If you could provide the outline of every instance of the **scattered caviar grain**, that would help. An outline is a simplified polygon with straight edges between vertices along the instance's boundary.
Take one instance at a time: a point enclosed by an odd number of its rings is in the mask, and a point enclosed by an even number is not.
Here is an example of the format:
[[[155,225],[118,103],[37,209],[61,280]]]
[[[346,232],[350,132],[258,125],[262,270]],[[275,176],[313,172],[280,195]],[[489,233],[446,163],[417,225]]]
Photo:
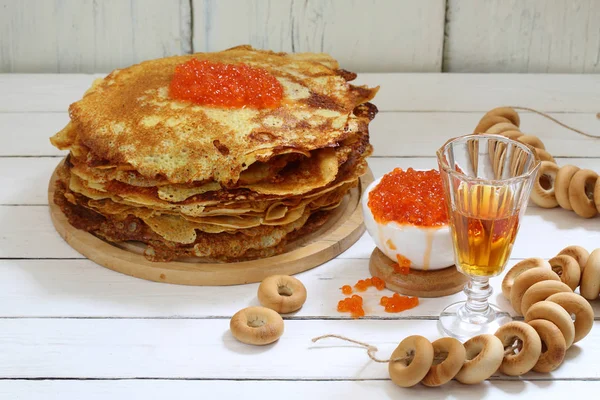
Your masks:
[[[385,311],[389,313],[396,313],[410,309],[415,307],[420,303],[417,297],[402,296],[395,292],[392,297],[383,296],[380,301],[380,305],[384,306]]]
[[[365,314],[364,310],[362,306],[363,305],[363,301],[362,297],[357,295],[353,295],[342,300],[338,302],[337,310],[340,312],[350,312],[352,318],[356,318],[364,316]]]
[[[385,283],[382,279],[377,277],[373,277],[372,280],[372,284],[377,290],[381,291],[381,290],[385,289]]]
[[[411,261],[407,258],[399,254],[396,256],[398,263],[394,265],[394,271],[397,273],[405,275],[410,273],[410,271]]]
[[[354,286],[355,289],[361,292],[363,292],[367,290],[370,285],[368,284],[366,280],[359,280]]]
[[[380,223],[395,222],[401,224],[430,227],[446,225],[448,220],[441,177],[438,170],[419,171],[409,168],[405,171],[399,167],[383,176],[378,184],[369,194],[368,205],[372,212],[376,221]]]
[[[342,293],[346,295],[352,294],[352,287],[348,285],[343,285],[341,289]]]

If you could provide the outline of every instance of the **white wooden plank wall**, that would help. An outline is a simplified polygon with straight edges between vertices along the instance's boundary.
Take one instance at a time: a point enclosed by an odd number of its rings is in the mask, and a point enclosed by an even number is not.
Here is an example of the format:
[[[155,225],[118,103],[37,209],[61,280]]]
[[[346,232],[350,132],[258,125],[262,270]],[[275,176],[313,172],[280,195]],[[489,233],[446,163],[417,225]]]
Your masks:
[[[0,0],[0,72],[107,72],[115,68],[124,67],[147,59],[191,52],[190,0]]]
[[[444,0],[327,0],[282,0],[278,1],[256,0],[241,1],[237,0],[193,0],[194,51],[213,51],[234,46],[241,43],[249,43],[255,47],[288,52],[326,52],[332,54],[344,68],[356,71],[385,72],[394,71],[398,72],[409,71],[434,72],[441,70],[441,59],[443,43]]]
[[[195,51],[214,51],[245,43],[278,51],[326,51],[338,58],[344,67],[361,72],[517,72],[600,73],[600,1],[594,0],[186,0],[0,0],[0,72],[104,72],[146,59]]]
[[[545,73],[600,73],[600,1],[596,0],[447,0],[446,35],[444,54],[444,71],[461,72],[522,72]]]

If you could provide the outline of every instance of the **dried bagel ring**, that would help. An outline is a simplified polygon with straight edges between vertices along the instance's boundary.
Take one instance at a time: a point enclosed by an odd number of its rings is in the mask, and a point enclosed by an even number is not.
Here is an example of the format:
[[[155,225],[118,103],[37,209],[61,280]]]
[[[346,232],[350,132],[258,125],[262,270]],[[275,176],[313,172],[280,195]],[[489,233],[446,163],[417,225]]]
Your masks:
[[[556,164],[556,160],[552,157],[552,155],[545,150],[543,149],[535,149],[535,151],[541,161],[548,161]]]
[[[572,246],[568,246],[559,252],[558,255],[568,255],[574,258],[577,262],[580,267],[582,274],[589,256],[589,252],[584,248],[580,246],[574,245],[570,245]]]
[[[406,338],[399,344],[390,357],[391,359],[388,365],[388,369],[391,380],[397,385],[401,387],[410,387],[415,385],[421,381],[428,373],[433,363],[434,351],[432,344],[424,337],[418,335],[414,335]],[[392,361],[399,358],[403,360],[396,361]]]
[[[556,199],[559,205],[563,208],[568,210],[572,210],[571,204],[569,198],[569,186],[572,179],[573,175],[581,169],[577,167],[572,165],[567,165],[560,167],[556,175],[555,184],[555,191]]]
[[[575,293],[558,293],[548,297],[546,300],[556,303],[562,307],[570,314],[575,315],[574,327],[575,331],[574,343],[579,341],[589,334],[594,324],[594,312],[589,302],[579,295]]]
[[[600,214],[600,179],[598,179],[595,186],[594,193],[595,204],[598,211]]]
[[[500,116],[492,115],[484,115],[472,133],[476,134],[481,133],[485,133],[490,127],[496,124],[504,122],[512,122],[508,119]]]
[[[534,284],[526,290],[521,302],[521,310],[523,314],[526,314],[529,308],[534,304],[540,301],[546,300],[550,296],[557,293],[572,293],[572,289],[566,284],[562,282],[550,280],[541,281]]]
[[[483,118],[487,116],[498,116],[503,117],[509,120],[510,122],[518,127],[520,124],[520,118],[518,113],[511,107],[496,107],[485,114]]]
[[[569,185],[568,193],[571,206],[577,215],[586,218],[594,217],[598,212],[593,198],[595,186],[599,176],[593,171],[588,169],[583,169],[576,172],[573,176]]]
[[[461,369],[466,359],[466,351],[462,343],[457,339],[449,337],[444,337],[433,342],[432,344],[434,351],[434,359],[433,364],[425,377],[422,381],[423,384],[431,387],[440,386],[451,380]]]
[[[532,191],[531,197],[535,204],[545,208],[552,208],[558,205],[555,195],[556,185],[556,176],[559,170],[559,168],[555,162],[541,160],[540,167]]]
[[[464,343],[466,354],[466,361],[461,369],[455,377],[460,382],[466,384],[474,384],[479,383],[487,379],[496,372],[502,363],[504,356],[504,350],[502,342],[496,336],[489,334],[482,334],[474,337]]]
[[[525,317],[525,323],[537,319],[542,319],[547,320],[555,324],[561,332],[565,340],[567,350],[573,343],[575,335],[575,330],[573,322],[570,315],[564,308],[553,302],[549,301],[540,301],[529,308],[529,309]]]
[[[502,293],[506,299],[510,300],[510,293],[514,283],[514,281],[519,275],[528,270],[539,267],[546,268],[550,270],[550,264],[545,260],[541,258],[536,257],[532,258],[528,258],[521,261],[514,265],[506,274],[502,282]]]
[[[541,149],[545,150],[545,147],[543,143],[537,136],[525,134],[516,140],[524,144],[527,144],[537,149]]]
[[[485,133],[490,134],[494,134],[503,135],[504,132],[518,130],[519,128],[510,122],[501,122],[494,125],[487,129]]]
[[[581,269],[576,259],[568,255],[558,255],[548,261],[550,264],[553,271],[559,276],[561,281],[568,285],[572,289],[570,290],[575,290],[579,285],[580,280],[581,276]]]
[[[542,342],[542,352],[537,362],[533,368],[533,371],[541,373],[548,373],[559,367],[565,358],[567,347],[563,335],[556,325],[547,320],[540,319],[536,319],[528,322],[528,324],[536,330]]]
[[[502,136],[504,136],[512,140],[517,140],[517,138],[524,135],[523,133],[517,130],[510,130],[512,131],[508,131],[502,132]]]
[[[537,205],[544,208],[553,208],[558,206],[555,194],[555,183],[556,175],[559,169],[556,164],[548,161],[542,161],[540,167],[538,174],[531,192],[531,200]]]
[[[549,280],[560,281],[560,279],[557,274],[550,269],[542,268],[535,268],[524,272],[517,277],[514,282],[510,295],[510,301],[512,306],[517,314],[523,315],[521,308],[522,299],[526,291],[534,284],[541,281]]]
[[[259,286],[258,291],[258,299],[262,306],[269,308],[281,314],[291,313],[301,308],[305,302],[307,297],[307,292],[305,286],[297,279],[293,277],[285,275],[273,275],[264,279]]]
[[[580,292],[582,296],[588,300],[593,300],[597,299],[600,293],[600,249],[595,249],[589,256],[584,269],[581,281]]]
[[[505,354],[500,368],[500,372],[509,376],[520,376],[530,371],[536,364],[541,354],[542,347],[540,337],[533,327],[524,322],[514,321],[501,326],[494,335],[501,340],[505,350],[513,350],[513,353]],[[519,350],[515,354],[514,350]]]
[[[264,345],[272,343],[278,340],[284,332],[284,325],[282,317],[276,312],[266,307],[248,307],[237,312],[230,320],[230,329],[233,336],[240,341],[247,344],[258,345]]]

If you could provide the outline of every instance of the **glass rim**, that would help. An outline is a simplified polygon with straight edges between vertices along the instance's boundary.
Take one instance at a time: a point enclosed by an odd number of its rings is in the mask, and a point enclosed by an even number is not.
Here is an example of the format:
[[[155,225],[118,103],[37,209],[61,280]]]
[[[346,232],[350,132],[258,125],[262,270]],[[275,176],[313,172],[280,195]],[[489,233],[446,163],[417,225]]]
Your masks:
[[[485,183],[490,184],[493,186],[499,186],[529,179],[533,174],[537,174],[541,164],[541,161],[533,146],[511,139],[501,135],[493,134],[469,134],[461,136],[455,137],[448,140],[436,151],[439,166],[448,174],[464,181],[469,181],[477,183]],[[442,156],[445,148],[452,143],[461,140],[465,140],[471,137],[500,139],[501,142],[514,144],[532,155],[534,159],[534,166],[527,172],[514,177],[503,179],[489,179],[469,176],[454,169],[445,162]]]

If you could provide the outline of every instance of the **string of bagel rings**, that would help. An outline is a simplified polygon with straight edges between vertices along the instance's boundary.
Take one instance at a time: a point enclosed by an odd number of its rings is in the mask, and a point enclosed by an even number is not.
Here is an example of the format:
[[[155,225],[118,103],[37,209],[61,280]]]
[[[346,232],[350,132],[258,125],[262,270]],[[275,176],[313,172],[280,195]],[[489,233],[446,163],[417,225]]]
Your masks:
[[[328,338],[335,338],[351,342],[365,347],[370,358],[376,362],[387,363],[390,379],[399,387],[410,387],[420,383],[431,387],[440,386],[454,379],[464,384],[476,384],[488,379],[497,371],[509,376],[521,376],[532,370],[541,373],[548,373],[557,369],[564,360],[568,349],[589,334],[594,322],[594,311],[587,300],[597,299],[600,294],[600,247],[590,253],[581,246],[568,246],[548,261],[538,258],[525,259],[513,266],[504,277],[502,284],[502,293],[511,303],[517,314],[524,316],[524,321],[513,321],[500,327],[493,335],[487,334],[475,336],[463,344],[455,338],[447,337],[431,342],[423,336],[413,335],[401,341],[388,359],[380,359],[375,356],[377,347],[338,335],[329,334],[313,338],[313,342]],[[582,295],[573,292],[579,287]]]
[[[510,302],[516,313],[524,317],[524,321],[513,321],[500,327],[494,335],[486,334],[473,337],[463,344],[455,338],[445,337],[431,342],[421,335],[412,335],[402,340],[388,359],[378,359],[375,354],[378,350],[375,346],[339,335],[330,334],[312,338],[313,342],[328,338],[336,338],[357,344],[367,349],[368,356],[375,362],[388,363],[389,378],[399,387],[410,387],[419,383],[431,387],[440,386],[454,379],[464,384],[476,384],[488,379],[498,371],[509,376],[520,376],[532,370],[541,373],[550,373],[562,364],[569,348],[589,334],[594,322],[594,312],[588,301],[597,299],[600,294],[600,247],[590,253],[580,246],[568,246],[551,259],[529,258],[518,263],[507,272],[502,283],[502,293]],[[595,172],[570,165],[558,167],[555,160],[538,137],[520,132],[520,118],[516,108],[538,113],[569,129],[590,137],[597,137],[567,126],[544,113],[524,107],[498,107],[485,114],[476,127],[474,133],[498,134],[531,146],[542,162],[531,196],[532,201],[541,207],[550,208],[561,206],[589,219],[600,212],[600,180]],[[292,312],[301,308],[306,299],[306,288],[294,277],[279,275],[266,278],[259,287],[258,298],[263,307],[251,307],[241,310],[232,317],[230,327],[233,336],[244,343],[262,345],[277,341],[283,332],[283,320],[279,314]],[[581,295],[574,292],[579,287]]]
[[[597,173],[588,169],[582,169],[573,165],[558,166],[555,159],[547,150],[543,142],[539,137],[521,132],[520,127],[521,120],[516,109],[531,111],[541,115],[568,129],[589,137],[599,138],[600,137],[586,133],[566,125],[546,114],[530,108],[522,107],[499,107],[491,110],[484,115],[475,128],[473,133],[480,133],[497,134],[515,140],[533,147],[541,161],[541,165],[531,193],[531,201],[538,206],[545,208],[554,208],[559,206],[565,209],[574,211],[578,215],[585,218],[591,218],[600,213],[600,180]]]

